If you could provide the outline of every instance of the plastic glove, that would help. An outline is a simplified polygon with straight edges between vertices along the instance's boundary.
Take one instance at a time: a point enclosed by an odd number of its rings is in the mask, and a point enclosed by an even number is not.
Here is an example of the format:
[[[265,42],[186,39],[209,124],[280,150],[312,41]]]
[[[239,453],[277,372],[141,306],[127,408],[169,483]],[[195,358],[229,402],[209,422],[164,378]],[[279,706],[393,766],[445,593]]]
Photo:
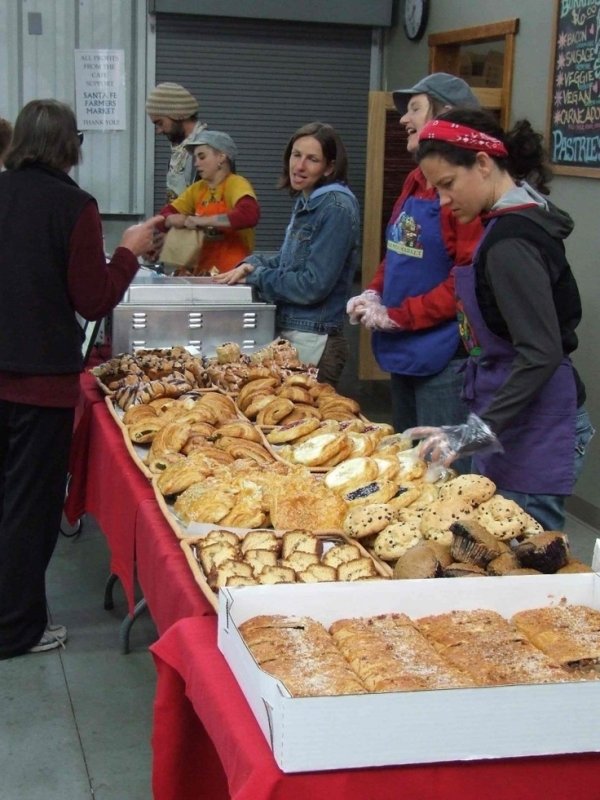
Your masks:
[[[495,435],[486,423],[475,414],[470,413],[465,424],[451,426],[429,427],[418,427],[407,430],[403,434],[413,439],[424,439],[418,449],[422,458],[432,463],[448,466],[459,457],[480,453],[503,452],[503,448]]]
[[[348,314],[350,324],[355,325],[360,324],[361,319],[366,307],[370,304],[381,305],[381,297],[378,292],[371,290],[366,290],[359,295],[349,299],[346,308],[346,313]]]
[[[365,308],[359,321],[369,330],[374,331],[400,331],[402,328],[390,318],[386,307],[380,304],[369,303]]]

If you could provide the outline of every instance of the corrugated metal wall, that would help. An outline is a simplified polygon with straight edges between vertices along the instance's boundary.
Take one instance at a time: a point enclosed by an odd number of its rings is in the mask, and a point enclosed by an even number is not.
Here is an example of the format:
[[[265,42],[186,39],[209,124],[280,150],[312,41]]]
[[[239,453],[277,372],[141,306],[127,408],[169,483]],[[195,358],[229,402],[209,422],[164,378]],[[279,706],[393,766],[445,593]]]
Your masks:
[[[371,48],[371,28],[363,27],[158,14],[156,31],[156,82],[174,81],[184,85],[200,100],[200,117],[210,128],[225,130],[233,136],[239,148],[238,171],[252,182],[259,197],[263,216],[257,230],[257,249],[272,250],[280,246],[288,220],[292,202],[288,194],[275,188],[281,170],[283,150],[291,134],[301,125],[317,119],[334,125],[341,135],[349,153],[351,185],[363,205],[366,136]],[[155,144],[155,208],[164,205],[165,175],[170,146],[164,136],[157,136]]]
[[[84,161],[72,174],[77,182],[96,197],[103,214],[144,214],[145,113],[144,108],[146,80],[146,3],[142,0],[0,0],[0,115],[13,120],[22,106],[32,99],[54,97],[75,107],[75,82],[74,49],[123,49],[125,54],[127,121],[127,130],[106,132],[94,131],[86,134],[83,151]]]

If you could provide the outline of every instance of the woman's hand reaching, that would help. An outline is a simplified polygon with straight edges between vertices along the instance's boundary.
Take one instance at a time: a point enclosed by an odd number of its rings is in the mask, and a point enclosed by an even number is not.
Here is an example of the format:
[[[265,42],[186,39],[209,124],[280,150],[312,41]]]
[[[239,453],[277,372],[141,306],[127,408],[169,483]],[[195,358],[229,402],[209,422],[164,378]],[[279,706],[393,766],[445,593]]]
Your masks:
[[[409,429],[402,434],[408,438],[423,440],[419,446],[419,454],[425,460],[433,464],[440,464],[447,467],[455,460],[460,457],[481,453],[503,452],[503,448],[496,436],[488,425],[474,413],[470,413],[465,423],[457,425],[434,427],[421,426]]]
[[[231,285],[244,282],[246,275],[250,274],[254,269],[253,265],[244,262],[238,266],[217,276],[213,280],[216,282]]]

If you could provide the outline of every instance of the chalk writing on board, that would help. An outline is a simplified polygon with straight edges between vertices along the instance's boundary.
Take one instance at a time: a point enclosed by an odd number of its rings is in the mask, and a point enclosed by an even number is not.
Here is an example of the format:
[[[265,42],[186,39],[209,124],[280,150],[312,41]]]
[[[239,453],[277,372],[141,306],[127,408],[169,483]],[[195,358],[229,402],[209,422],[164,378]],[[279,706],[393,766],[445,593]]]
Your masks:
[[[552,87],[550,130],[550,149],[551,160],[554,164],[577,167],[600,168],[600,0],[559,0],[555,47],[555,63]]]

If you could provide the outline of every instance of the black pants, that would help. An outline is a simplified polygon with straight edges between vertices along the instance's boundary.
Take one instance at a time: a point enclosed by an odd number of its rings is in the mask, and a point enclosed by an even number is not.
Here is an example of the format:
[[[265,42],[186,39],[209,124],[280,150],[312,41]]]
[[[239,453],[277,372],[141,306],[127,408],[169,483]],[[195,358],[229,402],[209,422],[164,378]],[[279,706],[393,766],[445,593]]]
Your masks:
[[[349,349],[349,345],[342,332],[339,333],[329,334],[327,340],[324,351],[318,364],[318,381],[324,383],[328,383],[336,387],[348,357]]]
[[[57,541],[63,508],[74,413],[74,409],[40,407],[0,400],[0,659],[24,653],[40,640],[47,622],[45,573]]]

